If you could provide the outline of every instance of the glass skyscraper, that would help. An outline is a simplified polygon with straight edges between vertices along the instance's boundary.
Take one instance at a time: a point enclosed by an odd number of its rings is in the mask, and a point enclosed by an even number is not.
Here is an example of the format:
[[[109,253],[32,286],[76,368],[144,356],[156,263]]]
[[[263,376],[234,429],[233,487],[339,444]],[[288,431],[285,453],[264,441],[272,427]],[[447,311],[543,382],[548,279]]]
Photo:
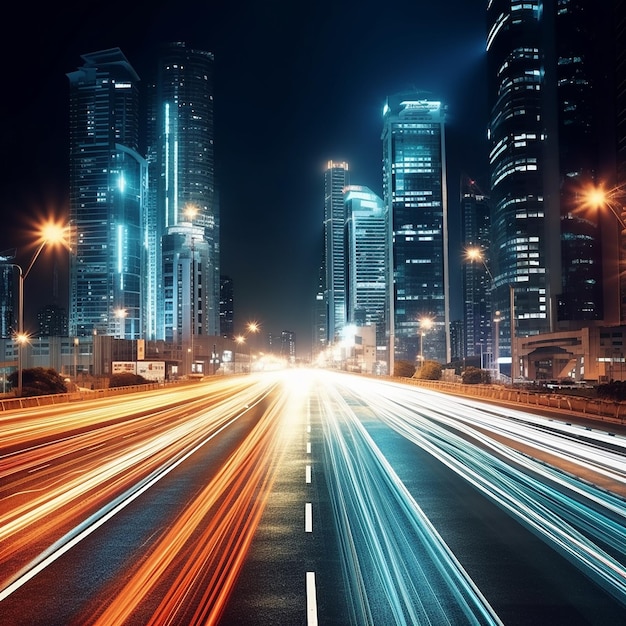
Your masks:
[[[324,227],[325,239],[324,246],[326,277],[325,286],[325,300],[327,307],[327,341],[330,345],[339,338],[347,320],[346,283],[346,257],[345,232],[347,215],[344,200],[344,190],[349,184],[349,170],[348,163],[328,161],[324,178]]]
[[[156,78],[151,86],[148,158],[151,167],[149,212],[147,223],[149,299],[148,303],[150,335],[182,344],[193,342],[193,337],[199,335],[219,335],[220,328],[219,211],[215,177],[213,56],[211,52],[189,48],[182,41],[165,45],[159,58]]]
[[[609,47],[613,37],[611,25],[611,3],[595,3],[588,0],[529,1],[491,0],[487,8],[488,28],[487,38],[490,170],[491,180],[492,230],[491,259],[496,288],[494,307],[503,312],[503,353],[509,353],[511,320],[518,335],[526,336],[596,324],[605,321],[619,322],[618,260],[620,247],[617,221],[611,215],[583,211],[581,202],[586,185],[603,182],[611,187],[615,180],[614,113],[610,86],[615,60]],[[513,373],[520,373],[515,363]]]
[[[493,314],[491,306],[492,279],[487,269],[490,265],[490,242],[491,238],[490,219],[490,206],[488,200],[473,180],[465,177],[461,180],[461,205],[462,239],[465,250],[479,250],[485,262],[467,259],[462,268],[464,336],[465,342],[460,356],[472,356],[481,355],[481,365],[494,367],[493,358],[494,354],[492,336]]]
[[[386,343],[386,319],[388,270],[387,265],[388,254],[387,247],[387,215],[383,201],[367,187],[352,185],[346,188],[345,197],[347,220],[347,269],[347,292],[348,322],[360,326],[374,326],[376,330],[376,344],[379,352],[377,360],[387,362]]]
[[[396,360],[416,361],[420,355],[446,364],[450,360],[449,315],[448,243],[445,135],[445,107],[441,102],[428,99],[418,92],[389,96],[383,112],[383,192],[385,203],[391,217],[391,266],[393,275],[392,294],[390,304],[390,330],[392,350],[390,365]]]
[[[122,52],[117,48],[82,55],[83,65],[68,75],[70,86],[70,226],[71,231],[69,332],[71,336],[88,336],[96,333],[128,338],[139,338],[142,334],[142,277],[144,253],[143,231],[144,207],[147,179],[147,164],[139,152],[139,135],[138,76]]]

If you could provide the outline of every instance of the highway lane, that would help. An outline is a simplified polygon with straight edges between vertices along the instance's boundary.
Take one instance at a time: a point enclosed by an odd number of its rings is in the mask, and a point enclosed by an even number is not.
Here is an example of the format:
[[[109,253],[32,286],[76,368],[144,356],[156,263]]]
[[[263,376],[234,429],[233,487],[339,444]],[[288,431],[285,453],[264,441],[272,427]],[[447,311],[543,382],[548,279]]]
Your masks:
[[[527,624],[549,615],[551,624],[624,623],[624,502],[617,492],[624,483],[624,438],[599,431],[581,433],[573,426],[400,385],[336,373],[296,371],[225,380],[183,390],[127,399],[122,406],[90,404],[51,410],[50,421],[27,411],[6,417],[0,451],[0,571],[5,580],[0,588],[0,624],[159,624],[163,623],[284,624]],[[600,477],[603,489],[588,480],[588,476]],[[557,458],[567,464],[568,472],[559,470]],[[494,545],[505,559],[495,559]]]

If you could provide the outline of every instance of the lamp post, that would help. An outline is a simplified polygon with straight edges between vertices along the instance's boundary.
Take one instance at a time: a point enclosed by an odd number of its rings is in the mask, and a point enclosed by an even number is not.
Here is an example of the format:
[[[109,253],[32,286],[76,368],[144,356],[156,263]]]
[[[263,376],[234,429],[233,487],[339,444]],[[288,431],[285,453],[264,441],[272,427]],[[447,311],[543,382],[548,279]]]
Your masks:
[[[78,337],[75,337],[74,340],[74,381],[76,384],[77,376],[77,355],[78,351],[79,341]]]
[[[624,298],[626,289],[623,276],[623,268],[626,252],[626,213],[624,203],[626,196],[626,191],[623,185],[609,189],[605,188],[603,184],[598,185],[588,184],[581,192],[578,197],[576,210],[583,213],[600,211],[608,208],[619,226],[618,233],[605,221],[599,220],[603,244],[608,261],[603,264],[604,315],[605,323],[620,323],[623,317]]]
[[[15,337],[18,347],[18,379],[17,396],[21,397],[23,389],[23,345],[28,342],[28,337],[24,331],[24,283],[44,247],[48,244],[65,243],[66,227],[57,223],[51,221],[40,225],[40,231],[39,244],[25,272],[21,266],[15,263],[5,263],[5,265],[18,269],[18,331]]]
[[[496,369],[496,378],[499,382],[500,378],[499,350],[499,324],[501,320],[500,314],[500,310],[496,310],[494,319],[495,333],[493,345],[494,357]]]
[[[420,352],[419,354],[420,366],[423,366],[424,362],[423,349],[423,343],[424,339],[425,331],[432,328],[433,324],[433,320],[427,317],[419,318],[420,328]]]
[[[516,335],[515,320],[515,297],[513,285],[509,284],[510,324],[510,339],[511,361],[511,379],[514,384],[516,377],[516,371],[517,367],[516,360],[516,352],[515,339]],[[474,247],[465,250],[466,259],[471,262],[476,261],[481,262],[490,280],[491,289],[495,286],[495,280],[487,264],[483,251],[479,248]],[[500,311],[497,311],[494,321],[496,325],[496,338],[495,342],[494,355],[498,364],[497,369],[498,379],[500,375],[499,360],[499,323],[501,320]]]
[[[235,341],[237,345],[241,345],[245,343],[249,334],[257,334],[260,330],[260,325],[257,321],[252,321],[247,324],[245,332],[235,337]],[[248,343],[249,367],[249,371],[251,368],[251,361],[250,346]],[[235,364],[236,358],[234,355],[233,368],[236,372],[236,366]],[[236,347],[234,353],[236,356]]]

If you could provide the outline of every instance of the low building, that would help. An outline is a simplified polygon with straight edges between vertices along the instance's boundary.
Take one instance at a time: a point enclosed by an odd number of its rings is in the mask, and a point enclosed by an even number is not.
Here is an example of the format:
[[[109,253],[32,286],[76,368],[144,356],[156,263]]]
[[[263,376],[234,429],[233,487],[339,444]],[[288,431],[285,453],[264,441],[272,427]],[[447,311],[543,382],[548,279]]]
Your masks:
[[[626,380],[626,326],[598,326],[569,331],[565,331],[515,338],[515,355],[519,363],[521,378],[534,381],[569,380],[576,382],[584,381],[601,383],[613,380]]]

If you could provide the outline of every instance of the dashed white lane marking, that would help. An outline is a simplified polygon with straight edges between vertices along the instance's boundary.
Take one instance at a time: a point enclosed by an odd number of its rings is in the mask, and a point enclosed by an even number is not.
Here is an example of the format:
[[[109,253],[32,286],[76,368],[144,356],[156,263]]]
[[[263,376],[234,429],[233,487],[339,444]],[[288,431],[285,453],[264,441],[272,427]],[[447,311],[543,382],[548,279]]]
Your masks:
[[[311,454],[311,443],[309,442],[307,442],[307,454]]]
[[[306,585],[307,607],[307,626],[317,626],[318,622],[316,598],[316,593],[315,572],[306,572]]]
[[[312,516],[312,503],[305,503],[305,532],[312,532],[312,523],[313,525]]]
[[[311,483],[311,465],[306,465],[306,482],[307,484]]]

